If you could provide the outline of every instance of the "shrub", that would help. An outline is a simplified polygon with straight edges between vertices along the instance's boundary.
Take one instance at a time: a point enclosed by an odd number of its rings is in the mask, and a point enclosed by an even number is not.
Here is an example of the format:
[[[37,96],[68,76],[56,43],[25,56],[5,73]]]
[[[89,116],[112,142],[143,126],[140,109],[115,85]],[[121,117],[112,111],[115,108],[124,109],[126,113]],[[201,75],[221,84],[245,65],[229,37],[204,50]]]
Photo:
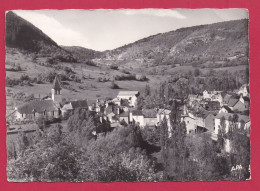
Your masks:
[[[21,76],[20,77],[20,81],[29,81],[30,79],[28,75],[24,74]]]
[[[88,60],[83,63],[90,66],[94,66],[97,67],[97,64],[94,62],[90,60]]]
[[[118,70],[118,66],[114,65],[112,65],[111,64],[110,69],[117,70]]]
[[[6,79],[6,86],[8,87],[12,87],[16,85],[19,85],[20,82],[19,79],[12,79],[8,77]]]
[[[118,86],[119,85],[114,82],[111,82],[111,87],[110,85],[111,89],[120,89],[120,87]]]
[[[147,81],[149,79],[144,75],[138,75],[137,77],[136,75],[136,80],[141,81]]]
[[[116,81],[117,80],[121,81],[126,80],[136,80],[136,75],[132,74],[127,74],[129,75],[117,75],[114,77]]]
[[[130,74],[130,72],[128,70],[124,69],[121,71],[126,74]]]

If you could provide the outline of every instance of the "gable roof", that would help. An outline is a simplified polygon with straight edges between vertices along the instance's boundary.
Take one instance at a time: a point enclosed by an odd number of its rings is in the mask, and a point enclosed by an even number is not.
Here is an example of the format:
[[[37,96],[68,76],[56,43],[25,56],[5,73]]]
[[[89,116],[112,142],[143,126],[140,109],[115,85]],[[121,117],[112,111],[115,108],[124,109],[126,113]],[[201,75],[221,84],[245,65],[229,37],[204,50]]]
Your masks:
[[[141,110],[132,110],[132,115],[135,116],[143,116],[143,114]]]
[[[137,95],[140,93],[137,91],[119,91],[118,96],[132,96]]]
[[[229,120],[229,118],[234,116],[234,114],[230,113],[218,113],[216,117],[217,119],[221,119],[223,117],[227,120]],[[240,122],[242,120],[246,123],[250,121],[250,120],[249,116],[238,114],[237,113],[238,118],[238,122]]]
[[[61,90],[62,88],[61,87],[61,83],[59,78],[58,75],[56,75],[53,83],[53,89],[56,90]]]
[[[159,109],[158,112],[159,116],[161,114],[169,115],[171,112],[171,110],[167,109]]]
[[[118,116],[121,117],[128,117],[129,116],[129,112],[127,111],[126,111],[122,113]]]
[[[240,100],[237,99],[231,98],[228,103],[229,108],[230,107],[232,107]]]
[[[225,103],[229,103],[230,98],[231,100],[232,95],[228,94],[227,93],[224,97],[223,103],[224,102]]]
[[[228,111],[228,113],[232,113],[232,111],[229,107],[224,105],[224,106],[221,107],[225,109]]]
[[[112,113],[113,112],[113,108],[110,104],[109,106],[105,108],[106,115],[107,114]]]
[[[57,111],[58,109],[55,105],[52,100],[35,100],[28,102],[24,104],[17,108],[17,111],[22,114],[33,114],[33,110],[34,111],[38,113],[43,113],[44,111],[48,112],[53,111]]]
[[[153,109],[144,109],[142,112],[144,116],[144,118],[157,118],[157,112]]]
[[[76,101],[71,101],[71,104],[73,109],[80,108],[87,108],[88,106],[88,104],[86,100],[78,100]]]

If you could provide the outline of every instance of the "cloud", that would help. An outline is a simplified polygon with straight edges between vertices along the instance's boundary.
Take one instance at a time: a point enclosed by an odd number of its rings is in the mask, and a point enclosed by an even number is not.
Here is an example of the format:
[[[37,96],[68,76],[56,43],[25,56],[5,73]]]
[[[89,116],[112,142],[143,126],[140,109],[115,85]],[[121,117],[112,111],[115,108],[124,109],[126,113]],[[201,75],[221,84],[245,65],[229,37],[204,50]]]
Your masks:
[[[119,11],[126,15],[135,15],[137,14],[148,15],[162,17],[171,17],[179,19],[183,19],[187,18],[176,10],[166,9],[124,9],[126,10],[121,10]]]
[[[36,11],[32,11],[16,10],[15,13],[21,17],[28,21],[41,30],[47,35],[54,40],[57,44],[61,45],[70,46],[72,45],[77,46],[89,47],[88,39],[80,33],[68,27],[64,26],[54,18],[37,12]]]

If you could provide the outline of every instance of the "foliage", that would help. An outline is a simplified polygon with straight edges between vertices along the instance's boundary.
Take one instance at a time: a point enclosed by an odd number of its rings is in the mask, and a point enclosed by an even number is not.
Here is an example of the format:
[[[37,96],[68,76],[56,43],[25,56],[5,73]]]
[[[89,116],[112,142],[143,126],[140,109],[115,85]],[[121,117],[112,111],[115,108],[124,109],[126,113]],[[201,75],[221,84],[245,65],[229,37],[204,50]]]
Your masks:
[[[83,63],[89,66],[93,66],[97,67],[97,64],[94,62],[90,60],[88,60]]]
[[[113,81],[112,80],[110,87],[112,89],[120,89],[119,85],[117,84]]]

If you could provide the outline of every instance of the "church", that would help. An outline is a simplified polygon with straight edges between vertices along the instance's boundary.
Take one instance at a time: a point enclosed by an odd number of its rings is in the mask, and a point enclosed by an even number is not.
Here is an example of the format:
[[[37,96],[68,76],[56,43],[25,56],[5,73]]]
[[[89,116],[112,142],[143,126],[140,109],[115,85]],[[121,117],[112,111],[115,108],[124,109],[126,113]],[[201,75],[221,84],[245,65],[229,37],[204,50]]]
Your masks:
[[[23,121],[28,120],[28,121],[37,119],[41,117],[45,118],[46,119],[60,118],[61,114],[61,109],[62,95],[61,90],[62,90],[61,86],[61,82],[58,76],[56,76],[54,80],[52,89],[51,90],[51,99],[37,100],[33,100],[26,103],[16,108],[16,120],[19,121]]]

